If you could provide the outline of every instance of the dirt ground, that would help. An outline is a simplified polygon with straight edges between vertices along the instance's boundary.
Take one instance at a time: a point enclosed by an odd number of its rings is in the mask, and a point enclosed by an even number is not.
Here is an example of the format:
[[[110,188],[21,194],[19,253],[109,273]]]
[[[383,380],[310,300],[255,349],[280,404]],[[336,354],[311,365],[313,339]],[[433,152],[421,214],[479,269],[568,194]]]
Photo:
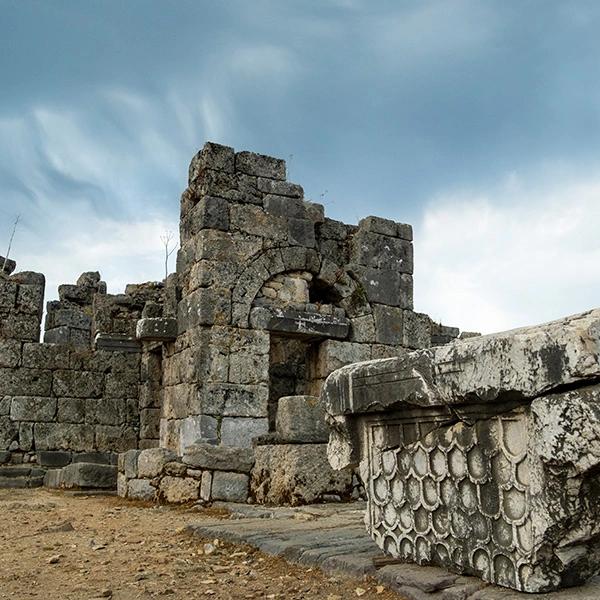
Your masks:
[[[356,598],[387,600],[398,600],[400,596],[370,581],[327,576],[320,571],[296,566],[258,552],[249,547],[196,538],[183,531],[188,523],[202,519],[202,511],[181,508],[135,504],[110,496],[93,496],[38,489],[34,490],[0,490],[0,598],[15,600],[34,598],[53,600],[108,598],[119,600],[166,598],[170,600],[197,598],[232,599],[311,599],[338,600]]]

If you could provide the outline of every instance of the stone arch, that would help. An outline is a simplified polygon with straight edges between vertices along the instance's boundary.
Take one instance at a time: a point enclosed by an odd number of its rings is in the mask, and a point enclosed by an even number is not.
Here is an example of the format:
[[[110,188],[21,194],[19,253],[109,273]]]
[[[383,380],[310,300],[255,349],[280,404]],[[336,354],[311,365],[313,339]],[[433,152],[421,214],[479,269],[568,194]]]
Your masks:
[[[290,271],[307,271],[315,275],[315,281],[328,284],[337,296],[338,300],[336,304],[346,309],[349,313],[353,312],[354,299],[360,291],[359,285],[355,280],[343,267],[321,258],[320,254],[314,249],[295,246],[288,246],[268,249],[253,258],[241,271],[232,293],[232,324],[248,329],[251,307],[258,293],[264,284],[273,276]]]
[[[321,265],[321,259],[316,250],[308,248],[292,246],[267,249],[254,258],[241,272],[233,289],[232,296],[233,312],[232,321],[234,325],[245,328],[249,327],[249,317],[254,299],[266,281],[278,274],[288,271],[304,270],[318,276]]]

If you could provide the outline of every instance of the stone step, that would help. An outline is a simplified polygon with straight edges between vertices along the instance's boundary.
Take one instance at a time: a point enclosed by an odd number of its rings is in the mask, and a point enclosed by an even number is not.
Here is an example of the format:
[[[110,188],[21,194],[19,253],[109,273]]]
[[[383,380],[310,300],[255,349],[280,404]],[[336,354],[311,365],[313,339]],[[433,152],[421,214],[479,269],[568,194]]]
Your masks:
[[[2,478],[39,477],[43,477],[45,473],[45,469],[34,466],[10,465],[12,466],[0,466],[0,477]]]
[[[61,469],[50,469],[46,474],[44,485],[51,488],[72,488],[95,489],[116,489],[117,473],[117,466],[95,463],[77,462],[79,463],[73,463]]]
[[[17,489],[42,487],[44,482],[44,477],[6,477],[0,476],[0,489]]]

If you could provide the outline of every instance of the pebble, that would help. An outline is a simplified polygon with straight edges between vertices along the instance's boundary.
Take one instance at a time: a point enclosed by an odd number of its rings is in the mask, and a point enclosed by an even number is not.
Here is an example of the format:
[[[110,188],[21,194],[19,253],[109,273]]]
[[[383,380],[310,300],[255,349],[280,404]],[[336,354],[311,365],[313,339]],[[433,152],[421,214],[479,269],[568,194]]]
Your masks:
[[[205,555],[209,555],[215,552],[216,548],[214,544],[212,543],[205,543],[203,547],[203,551]]]
[[[49,558],[47,562],[50,564],[54,564],[58,563],[62,555],[58,554],[59,555],[54,555]]]

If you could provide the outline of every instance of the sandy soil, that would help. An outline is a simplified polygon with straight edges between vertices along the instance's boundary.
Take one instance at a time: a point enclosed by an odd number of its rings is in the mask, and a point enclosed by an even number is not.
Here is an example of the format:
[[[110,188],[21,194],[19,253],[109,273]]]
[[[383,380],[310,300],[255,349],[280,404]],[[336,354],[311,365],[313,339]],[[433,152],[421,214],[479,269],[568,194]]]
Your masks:
[[[187,524],[202,518],[201,512],[180,508],[134,504],[112,496],[92,496],[39,489],[35,490],[0,490],[0,598],[14,600],[33,598],[52,600],[107,598],[118,600],[158,598],[271,599],[311,599],[338,600],[356,598],[387,600],[398,600],[399,596],[369,580],[363,581],[328,576],[319,571],[288,564],[283,560],[262,554],[249,547],[196,538],[183,531]]]

